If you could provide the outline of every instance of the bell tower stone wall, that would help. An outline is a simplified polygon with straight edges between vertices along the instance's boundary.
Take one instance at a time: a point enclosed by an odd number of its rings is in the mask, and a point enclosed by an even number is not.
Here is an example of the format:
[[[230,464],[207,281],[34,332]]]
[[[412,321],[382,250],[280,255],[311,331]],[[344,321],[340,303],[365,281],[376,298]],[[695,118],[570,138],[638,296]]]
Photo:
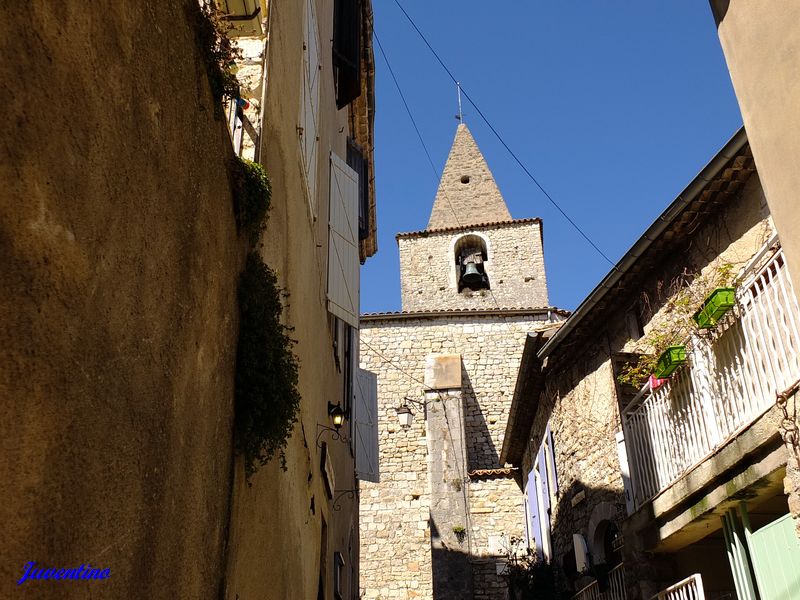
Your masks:
[[[537,218],[513,220],[493,177],[467,127],[459,124],[426,230],[398,235],[403,312],[362,315],[360,330],[360,366],[377,374],[380,483],[360,482],[361,591],[367,600],[507,600],[508,592],[502,572],[510,538],[523,536],[524,516],[515,469],[500,463],[499,457],[525,341],[531,332],[554,328],[566,313],[549,307],[543,252],[542,222]],[[410,425],[400,423],[397,410],[410,407],[415,417]]]
[[[397,236],[400,256],[402,311],[545,307],[549,306],[542,240],[542,222],[537,219],[524,219],[489,225],[401,234]],[[458,271],[456,263],[455,244],[463,235],[477,235],[485,241],[488,256],[484,266],[489,282],[489,289],[458,291]]]

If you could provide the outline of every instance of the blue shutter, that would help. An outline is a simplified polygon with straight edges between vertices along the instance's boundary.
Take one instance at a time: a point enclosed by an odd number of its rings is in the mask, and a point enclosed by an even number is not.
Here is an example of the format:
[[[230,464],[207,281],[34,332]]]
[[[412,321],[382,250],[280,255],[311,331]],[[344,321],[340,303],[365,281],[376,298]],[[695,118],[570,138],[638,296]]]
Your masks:
[[[528,479],[526,487],[527,493],[528,512],[530,516],[530,531],[537,556],[541,559],[543,557],[542,550],[542,543],[540,517],[539,512],[536,492],[535,473],[533,469],[528,475]]]
[[[545,454],[546,443],[543,443],[539,451],[537,458],[537,463],[541,481],[542,490],[541,490],[544,508],[547,514],[542,516],[544,526],[545,518],[548,528],[549,526],[550,498],[547,462]]]
[[[554,443],[554,438],[548,422],[546,430],[545,437],[548,443],[547,448],[550,459],[550,463],[552,466],[552,473],[550,473],[551,479],[552,491],[554,495],[558,495],[558,482],[557,469],[555,460]]]

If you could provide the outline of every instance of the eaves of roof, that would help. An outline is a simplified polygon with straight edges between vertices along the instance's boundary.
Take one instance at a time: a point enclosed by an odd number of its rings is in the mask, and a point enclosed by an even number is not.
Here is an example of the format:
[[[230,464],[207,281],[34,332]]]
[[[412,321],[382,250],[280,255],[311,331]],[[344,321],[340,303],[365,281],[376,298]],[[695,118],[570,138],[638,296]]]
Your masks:
[[[644,274],[658,267],[661,255],[676,251],[677,244],[687,236],[705,218],[725,202],[739,193],[749,177],[756,170],[744,128],[741,128],[665,210],[586,298],[552,338],[539,351],[539,357],[544,358],[551,354],[568,339],[572,342],[579,340],[581,335],[592,335],[594,321],[601,320],[608,310],[619,306],[620,300],[636,292]]]
[[[540,223],[541,219],[537,217],[536,218],[514,219],[515,220],[482,223],[462,226],[456,226],[441,228],[430,229],[408,232],[402,232],[395,235],[396,239],[415,236],[423,236],[434,234],[458,231],[463,231],[488,228],[511,225],[531,223]]]
[[[480,308],[466,309],[449,309],[422,311],[404,311],[361,314],[360,318],[361,322],[407,319],[434,318],[452,316],[456,317],[463,316],[523,316],[545,314],[550,314],[565,317],[570,315],[569,311],[555,307],[500,307],[489,309]]]

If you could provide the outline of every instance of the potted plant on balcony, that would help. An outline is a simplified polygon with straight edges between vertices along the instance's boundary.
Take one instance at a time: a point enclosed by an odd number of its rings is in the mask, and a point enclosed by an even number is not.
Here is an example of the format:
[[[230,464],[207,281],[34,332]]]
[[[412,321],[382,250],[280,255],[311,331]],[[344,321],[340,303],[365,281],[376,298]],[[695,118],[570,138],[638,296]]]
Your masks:
[[[713,290],[693,316],[693,319],[699,328],[704,329],[715,327],[717,323],[735,304],[735,288],[731,287],[720,287]]]
[[[668,377],[673,374],[675,370],[686,362],[686,347],[683,345],[670,345],[659,357],[655,367],[654,374],[655,378],[662,379]]]
[[[687,348],[684,344],[693,337],[699,319],[715,323],[731,307],[735,281],[733,275],[736,265],[721,261],[702,273],[685,270],[669,282],[658,281],[649,292],[642,291],[639,303],[642,319],[647,323],[644,334],[640,339],[631,341],[625,349],[626,353],[639,355],[637,359],[628,362],[621,368],[617,378],[618,382],[639,388],[649,380],[652,389],[656,389],[687,360]],[[705,309],[697,310],[697,306],[702,303]]]

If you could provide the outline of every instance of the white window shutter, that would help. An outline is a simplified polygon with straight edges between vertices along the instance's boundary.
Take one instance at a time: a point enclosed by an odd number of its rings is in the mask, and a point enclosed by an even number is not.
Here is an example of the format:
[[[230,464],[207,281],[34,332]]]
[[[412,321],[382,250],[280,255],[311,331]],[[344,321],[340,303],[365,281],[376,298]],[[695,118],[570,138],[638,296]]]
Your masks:
[[[377,374],[359,368],[357,373],[356,384],[355,402],[353,407],[354,443],[356,476],[361,480],[379,483],[378,424],[377,399]]]
[[[616,435],[617,449],[623,483],[627,514],[630,515],[634,512],[634,504],[633,491],[624,436],[624,432],[618,432]]]
[[[327,291],[329,312],[357,329],[359,325],[359,273],[360,267],[358,247],[358,199],[359,185],[357,173],[335,154],[331,153],[329,213],[328,274]]]
[[[573,546],[577,572],[579,573],[583,573],[589,569],[589,554],[586,542],[582,535],[577,533],[573,533]]]
[[[320,89],[321,67],[318,38],[318,30],[313,0],[305,0],[304,63],[300,121],[301,135],[300,140],[304,174],[309,195],[309,201],[314,217],[317,213],[317,184],[318,140],[318,112]]]

